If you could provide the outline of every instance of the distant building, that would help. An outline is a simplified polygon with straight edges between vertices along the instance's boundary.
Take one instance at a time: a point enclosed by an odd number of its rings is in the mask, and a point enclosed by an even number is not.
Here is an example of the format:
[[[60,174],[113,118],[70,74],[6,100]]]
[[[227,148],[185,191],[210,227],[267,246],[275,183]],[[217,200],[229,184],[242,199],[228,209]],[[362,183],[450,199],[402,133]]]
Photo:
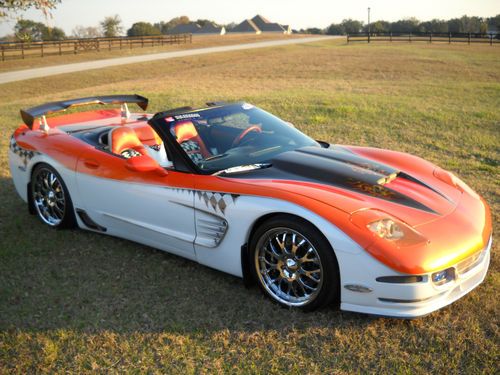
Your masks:
[[[191,22],[186,24],[180,24],[169,30],[168,34],[214,34],[223,35],[227,32],[224,27],[218,26],[211,22],[207,22],[204,26],[201,26],[195,22]]]
[[[231,32],[242,33],[250,33],[261,34],[262,31],[258,28],[252,20],[248,19],[242,22],[231,30]]]
[[[183,24],[179,24],[167,32],[170,34],[187,34],[191,33],[193,34],[198,33],[201,28],[201,26],[194,22],[189,22],[191,23]]]
[[[213,34],[224,35],[226,32],[225,27],[221,26],[217,26],[217,25],[211,22],[207,22],[204,26],[202,26],[198,33],[209,34]]]
[[[276,23],[271,22],[262,16],[261,15],[257,15],[251,19],[244,20],[244,21],[231,30],[231,32],[244,33],[253,33],[257,34],[266,33],[274,33],[291,34],[291,29],[289,25],[283,25]]]

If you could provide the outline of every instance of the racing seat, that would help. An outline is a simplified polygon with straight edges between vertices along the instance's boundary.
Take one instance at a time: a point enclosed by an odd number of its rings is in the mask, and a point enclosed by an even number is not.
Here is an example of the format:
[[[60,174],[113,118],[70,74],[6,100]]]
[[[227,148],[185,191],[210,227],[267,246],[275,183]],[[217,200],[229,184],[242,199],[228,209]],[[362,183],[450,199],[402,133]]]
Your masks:
[[[146,124],[146,125],[129,126],[134,130],[138,137],[140,141],[145,147],[149,156],[156,160],[162,167],[169,168],[172,166],[172,162],[168,158],[165,146],[158,134],[154,131],[152,127]]]
[[[176,124],[172,130],[178,142],[194,163],[198,163],[202,161],[211,156],[211,154],[208,150],[205,144],[197,131],[194,125],[191,121],[183,121]]]
[[[134,130],[128,127],[124,126],[119,126],[111,129],[109,133],[108,139],[109,143],[109,148],[112,153],[118,154],[128,159],[129,158],[144,155],[149,155],[146,149],[139,139],[137,135]]]

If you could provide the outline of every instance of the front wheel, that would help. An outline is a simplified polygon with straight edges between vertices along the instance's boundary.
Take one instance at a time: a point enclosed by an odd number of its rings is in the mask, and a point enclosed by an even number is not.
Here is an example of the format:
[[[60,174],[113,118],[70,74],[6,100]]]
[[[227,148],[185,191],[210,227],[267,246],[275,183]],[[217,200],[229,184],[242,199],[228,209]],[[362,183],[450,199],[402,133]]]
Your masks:
[[[75,226],[76,222],[72,202],[68,191],[61,177],[56,170],[47,164],[38,164],[33,171],[31,182],[31,204],[39,219],[44,223],[53,228],[70,228]]]
[[[331,303],[339,297],[339,275],[337,261],[331,246],[321,233],[310,223],[295,217],[280,215],[265,222],[257,229],[251,241],[250,247],[253,257],[253,265],[252,269],[261,289],[273,300],[286,307],[295,307],[305,310],[313,310]]]

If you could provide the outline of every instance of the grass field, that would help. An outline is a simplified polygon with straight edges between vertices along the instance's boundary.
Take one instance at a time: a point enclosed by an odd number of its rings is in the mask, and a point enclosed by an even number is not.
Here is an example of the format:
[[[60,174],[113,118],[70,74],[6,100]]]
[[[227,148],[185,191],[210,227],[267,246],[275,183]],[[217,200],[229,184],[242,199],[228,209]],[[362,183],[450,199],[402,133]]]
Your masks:
[[[349,45],[333,41],[154,62],[2,85],[0,107],[0,348],[0,373],[66,372],[231,373],[420,373],[499,373],[499,326],[500,258],[496,241],[493,248],[491,268],[484,285],[454,304],[419,320],[405,321],[340,312],[332,308],[309,314],[285,310],[266,300],[256,288],[245,289],[240,280],[168,254],[130,242],[80,231],[50,231],[27,213],[26,206],[15,194],[6,162],[9,136],[19,122],[18,109],[52,100],[98,94],[139,93],[151,98],[152,111],[214,100],[247,100],[283,117],[316,138],[336,143],[367,145],[404,151],[422,156],[458,174],[490,202],[496,233],[500,229],[498,212],[500,208],[500,48],[485,46],[411,45]]]
[[[310,35],[300,34],[294,35],[272,34],[260,34],[262,35],[233,33],[221,36],[219,35],[193,35],[192,39],[192,43],[147,47],[141,48],[135,45],[133,49],[125,48],[108,51],[104,46],[99,52],[84,52],[77,54],[66,54],[62,56],[56,55],[49,55],[44,57],[32,56],[25,59],[14,59],[10,58],[5,61],[0,61],[0,72],[41,67],[55,65],[81,62],[119,57],[125,57],[134,55],[158,53],[185,49],[198,48],[255,42],[271,40],[310,37]],[[31,51],[33,55],[37,55],[38,52]]]

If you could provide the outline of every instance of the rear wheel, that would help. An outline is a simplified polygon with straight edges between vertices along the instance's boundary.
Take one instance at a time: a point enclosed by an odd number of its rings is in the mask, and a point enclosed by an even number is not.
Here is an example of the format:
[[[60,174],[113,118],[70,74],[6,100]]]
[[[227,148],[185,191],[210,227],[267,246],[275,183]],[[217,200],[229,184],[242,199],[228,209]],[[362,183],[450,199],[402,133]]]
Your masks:
[[[283,306],[299,308],[305,310],[313,310],[331,303],[339,297],[339,275],[337,262],[333,251],[324,236],[310,223],[295,217],[280,215],[265,222],[257,229],[251,241],[250,248],[252,252],[253,270],[255,278],[266,295]]]
[[[38,164],[33,171],[31,182],[31,203],[38,218],[44,223],[53,228],[67,228],[74,227],[76,223],[72,202],[68,191],[61,177],[56,170],[47,164]]]

